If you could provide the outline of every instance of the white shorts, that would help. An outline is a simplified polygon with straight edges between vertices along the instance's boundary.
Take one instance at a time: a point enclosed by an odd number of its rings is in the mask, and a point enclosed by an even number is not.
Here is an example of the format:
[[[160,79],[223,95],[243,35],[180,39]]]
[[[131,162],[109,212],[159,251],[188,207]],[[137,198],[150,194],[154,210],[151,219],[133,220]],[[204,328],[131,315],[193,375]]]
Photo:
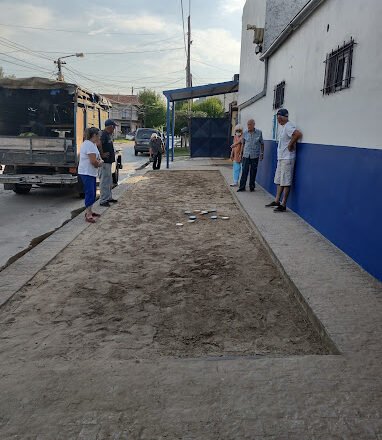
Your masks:
[[[275,174],[274,183],[281,186],[290,186],[292,185],[295,160],[281,159],[283,160],[278,160],[277,164],[277,168]]]

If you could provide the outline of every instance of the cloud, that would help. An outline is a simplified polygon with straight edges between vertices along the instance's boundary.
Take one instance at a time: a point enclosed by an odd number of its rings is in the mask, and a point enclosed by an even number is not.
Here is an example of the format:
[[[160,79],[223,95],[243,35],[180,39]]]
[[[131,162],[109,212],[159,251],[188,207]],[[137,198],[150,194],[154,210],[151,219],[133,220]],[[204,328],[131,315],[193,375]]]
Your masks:
[[[224,14],[230,14],[242,11],[246,0],[221,0],[221,7]]]
[[[19,4],[12,2],[1,2],[1,12],[2,10],[1,18],[2,22],[6,23],[10,23],[19,24],[25,26],[31,26],[36,27],[46,25],[51,25],[53,21],[53,15],[50,9],[46,7],[36,6],[27,3]]]
[[[217,66],[225,66],[225,68],[233,68],[238,70],[240,61],[240,41],[233,38],[230,32],[220,28],[209,28],[211,29],[203,30],[197,29],[194,31],[193,38],[192,52],[195,57],[202,61],[215,64]]]

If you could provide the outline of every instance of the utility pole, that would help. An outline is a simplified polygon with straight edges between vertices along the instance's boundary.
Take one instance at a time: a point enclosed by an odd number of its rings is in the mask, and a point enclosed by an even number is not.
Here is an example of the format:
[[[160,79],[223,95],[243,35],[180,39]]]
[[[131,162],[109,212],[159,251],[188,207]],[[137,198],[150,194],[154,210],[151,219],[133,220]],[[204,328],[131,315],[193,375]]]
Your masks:
[[[66,64],[66,62],[61,60],[64,58],[75,57],[84,57],[84,54],[82,53],[77,53],[75,54],[69,55],[58,58],[54,63],[57,64],[58,70],[57,76],[57,80],[63,82],[64,80],[64,76],[62,72],[62,65]]]
[[[190,58],[191,52],[191,43],[192,45],[191,36],[191,18],[189,14],[188,19],[188,41],[187,58],[186,77],[186,83],[187,87],[192,87],[191,70]]]

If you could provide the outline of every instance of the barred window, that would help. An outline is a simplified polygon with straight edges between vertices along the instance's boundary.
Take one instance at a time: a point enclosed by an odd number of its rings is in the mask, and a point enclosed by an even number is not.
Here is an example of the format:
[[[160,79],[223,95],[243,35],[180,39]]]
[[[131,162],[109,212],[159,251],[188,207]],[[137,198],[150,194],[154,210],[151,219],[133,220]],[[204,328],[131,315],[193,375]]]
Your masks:
[[[273,109],[277,109],[281,107],[284,103],[285,82],[286,81],[283,81],[275,86],[274,91]]]
[[[351,81],[353,50],[355,43],[352,38],[349,43],[345,43],[342,47],[338,46],[338,48],[327,55],[324,63],[326,64],[325,73],[324,86],[322,90],[323,94],[331,94],[346,88],[349,88]]]

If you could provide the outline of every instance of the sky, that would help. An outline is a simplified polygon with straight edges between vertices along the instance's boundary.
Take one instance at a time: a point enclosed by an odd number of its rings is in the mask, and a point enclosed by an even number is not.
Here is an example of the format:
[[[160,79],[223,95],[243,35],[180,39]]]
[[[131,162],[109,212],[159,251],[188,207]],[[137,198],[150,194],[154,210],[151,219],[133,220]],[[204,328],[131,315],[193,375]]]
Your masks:
[[[181,0],[59,0],[28,0],[0,0],[0,63],[6,74],[14,74],[18,77],[39,76],[55,79],[57,70],[53,61],[61,56],[84,52],[84,58],[69,57],[63,71],[66,81],[76,83],[100,93],[110,93],[131,94],[133,86],[135,94],[144,87],[159,91],[184,87],[186,58],[182,16]],[[190,5],[192,42],[191,57],[191,68],[194,85],[231,80],[234,74],[239,72],[242,9],[246,0],[183,0],[184,19],[187,33],[187,19]]]

